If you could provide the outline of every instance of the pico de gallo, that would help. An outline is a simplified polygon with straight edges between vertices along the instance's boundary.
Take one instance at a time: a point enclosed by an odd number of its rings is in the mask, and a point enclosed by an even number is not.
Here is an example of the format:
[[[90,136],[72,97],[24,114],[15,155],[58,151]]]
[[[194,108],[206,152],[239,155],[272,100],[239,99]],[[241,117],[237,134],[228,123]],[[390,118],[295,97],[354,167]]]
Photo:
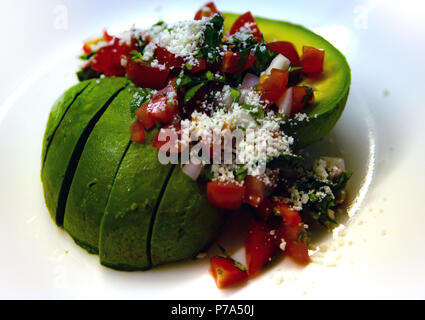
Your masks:
[[[85,42],[81,58],[86,62],[78,73],[79,80],[102,77],[127,77],[149,97],[146,102],[136,104],[135,121],[130,129],[132,141],[142,144],[146,141],[146,133],[151,130],[159,130],[151,146],[160,150],[168,144],[167,153],[181,153],[195,148],[193,143],[182,139],[183,127],[196,136],[210,152],[207,160],[211,160],[215,150],[209,132],[239,130],[249,132],[267,142],[267,160],[261,161],[250,148],[243,155],[246,160],[236,164],[234,153],[230,163],[190,162],[183,165],[183,171],[194,180],[206,181],[207,197],[212,206],[228,211],[247,210],[253,213],[245,243],[246,263],[237,262],[224,252],[222,256],[211,257],[211,273],[220,289],[240,284],[253,277],[278,254],[282,254],[302,265],[310,263],[308,246],[310,237],[308,223],[317,223],[327,226],[336,223],[335,208],[344,202],[346,184],[351,175],[345,168],[344,159],[323,157],[315,161],[312,167],[307,167],[303,158],[292,150],[293,138],[284,133],[285,125],[294,126],[303,121],[309,121],[304,109],[314,107],[315,99],[315,88],[301,84],[303,79],[314,77],[323,72],[326,52],[320,48],[304,46],[300,55],[293,43],[283,40],[266,42],[251,12],[243,13],[226,33],[223,28],[224,18],[212,1],[199,8],[192,20],[170,24],[160,21],[147,30],[133,28],[116,37],[104,31],[101,38]],[[161,138],[161,132],[174,132],[175,141]]]

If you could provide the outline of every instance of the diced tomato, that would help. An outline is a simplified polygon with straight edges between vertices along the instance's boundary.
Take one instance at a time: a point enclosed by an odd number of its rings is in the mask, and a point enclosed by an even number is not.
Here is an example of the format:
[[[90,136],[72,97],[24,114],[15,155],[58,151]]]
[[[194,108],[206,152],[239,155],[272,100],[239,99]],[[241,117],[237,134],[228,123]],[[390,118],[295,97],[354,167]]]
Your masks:
[[[139,120],[143,125],[146,130],[148,130],[154,127],[155,125],[155,119],[149,114],[148,110],[149,102],[146,102],[136,110],[136,114]]]
[[[139,144],[144,144],[145,140],[145,133],[143,125],[138,121],[136,120],[131,126],[130,128],[131,132],[131,140],[134,142],[141,143]]]
[[[308,247],[305,237],[301,237],[301,233],[305,233],[305,229],[302,223],[300,223],[293,227],[284,221],[281,224],[281,225],[277,231],[275,240],[279,246],[283,239],[285,242],[284,253],[293,260],[297,263],[304,265],[310,263],[310,258],[308,252]]]
[[[264,199],[264,194],[266,187],[265,183],[256,177],[251,175],[247,175],[244,181],[245,191],[244,197],[244,201],[255,208],[261,205]]]
[[[87,43],[84,43],[83,47],[83,51],[85,55],[90,54],[93,50],[91,49],[90,42],[85,42]]]
[[[218,13],[218,11],[214,3],[215,2],[209,2],[207,3],[199,9],[195,15],[194,20],[200,20],[204,17],[210,17],[217,13]]]
[[[289,75],[288,70],[282,70],[273,68],[271,71],[270,75],[264,75],[261,77],[257,88],[261,93],[263,99],[269,101],[271,104],[276,103],[286,90],[286,86],[288,82]]]
[[[318,73],[323,72],[323,66],[324,62],[325,52],[323,49],[318,49],[313,47],[307,46],[303,46],[303,48],[302,61],[301,61],[303,68],[303,72],[308,73]]]
[[[189,71],[193,74],[198,72],[201,71],[205,70],[207,68],[207,64],[205,59],[197,59],[198,63],[192,66],[192,69]]]
[[[177,91],[172,80],[170,83],[165,87],[157,92],[148,103],[146,107],[148,115],[154,120],[166,124],[170,124],[178,113],[179,109],[177,95]]]
[[[308,87],[302,86],[295,86],[291,88],[293,88],[292,95],[292,106],[291,113],[293,114],[301,112],[305,107],[306,105],[314,102],[314,93],[312,89]]]
[[[169,69],[167,68],[163,69],[163,70],[149,66],[147,63],[137,61],[133,61],[128,59],[126,70],[129,77],[137,86],[145,88],[159,89],[164,87],[166,81],[169,74]]]
[[[223,57],[222,56],[223,61],[222,62],[221,71],[233,74],[241,70],[242,68],[240,64],[240,59],[239,54],[235,53],[231,51],[225,51]],[[249,55],[246,63],[244,67],[243,68],[243,70],[247,70],[255,61],[257,57]]]
[[[261,204],[256,208],[256,212],[259,216],[261,218],[264,220],[267,220],[273,213],[274,208],[274,204],[266,197],[265,196]]]
[[[251,276],[258,272],[265,264],[269,262],[275,253],[277,248],[270,234],[271,229],[267,223],[263,221],[258,221],[252,220],[249,225],[248,230],[248,235],[245,244],[246,263],[247,265],[248,275]]]
[[[281,54],[290,60],[292,68],[293,67],[297,67],[301,65],[299,55],[293,43],[285,41],[277,41],[275,42],[271,42],[266,44],[267,49],[271,50],[277,54]]]
[[[182,145],[181,138],[181,127],[179,123],[175,124],[162,127],[155,137],[152,146],[159,150],[168,143],[169,147],[167,150],[162,150],[171,153],[178,153],[182,151],[185,146]]]
[[[210,270],[212,275],[215,280],[217,287],[221,289],[236,285],[241,283],[247,280],[248,276],[246,271],[242,270],[236,266],[234,261],[230,258],[226,257],[211,257],[210,260],[211,265]]]
[[[286,223],[290,225],[288,226],[295,227],[302,221],[300,214],[299,213],[299,212],[290,207],[288,204],[283,203],[279,203],[275,205],[274,210],[280,214],[285,222]]]
[[[92,46],[100,42],[101,41],[109,42],[113,40],[114,38],[113,36],[109,35],[107,31],[105,29],[103,32],[103,36],[100,38],[92,40],[87,41],[83,46],[83,50],[85,55],[89,54],[93,52]]]
[[[234,34],[240,31],[250,31],[250,32],[253,36],[255,38],[261,41],[261,33],[259,29],[251,12],[249,11],[240,16],[234,23],[231,28],[230,33],[230,35]]]
[[[117,76],[124,76],[126,72],[125,68],[122,64],[122,59],[127,59],[130,53],[131,48],[125,44],[120,44],[120,40],[117,38],[115,38],[114,43],[110,45],[100,48],[90,62],[90,64],[93,70],[103,73],[106,77]]]
[[[240,208],[243,202],[244,193],[245,187],[233,182],[222,182],[214,181],[212,182],[208,182],[207,187],[207,196],[209,201],[212,205],[221,209],[230,210],[236,210]]]
[[[155,57],[160,65],[165,65],[167,69],[168,67],[169,69],[176,68],[181,68],[184,63],[184,61],[182,57],[177,57],[166,49],[162,47],[157,47],[155,51]]]
[[[104,29],[103,34],[103,39],[108,42],[112,40],[113,38],[114,40],[114,36],[110,35],[109,34],[106,29],[105,31]]]

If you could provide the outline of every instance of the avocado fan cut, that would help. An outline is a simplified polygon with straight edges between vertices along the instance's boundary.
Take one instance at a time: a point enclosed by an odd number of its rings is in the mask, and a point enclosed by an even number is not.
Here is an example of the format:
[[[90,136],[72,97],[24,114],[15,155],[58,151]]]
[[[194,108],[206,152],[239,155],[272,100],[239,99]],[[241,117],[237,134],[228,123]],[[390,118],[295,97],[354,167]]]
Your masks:
[[[91,252],[99,252],[101,264],[120,270],[143,270],[160,264],[192,258],[212,241],[221,223],[222,213],[210,206],[205,195],[205,186],[188,178],[180,168],[171,165],[163,166],[158,162],[156,149],[152,148],[151,144],[157,130],[148,131],[144,145],[129,142],[128,126],[121,135],[118,127],[131,122],[131,116],[118,113],[115,125],[112,107],[117,113],[119,101],[125,102],[124,94],[128,81],[124,78],[107,78],[82,82],[65,93],[58,101],[50,114],[43,143],[42,160],[42,179],[46,203],[50,213],[57,224],[64,226],[78,244]],[[344,56],[323,38],[300,26],[285,22],[255,18],[267,41],[280,40],[293,42],[300,53],[303,44],[325,49],[324,75],[310,79],[306,78],[303,83],[315,87],[316,103],[305,110],[310,120],[283,128],[287,134],[295,137],[294,149],[301,148],[318,140],[327,134],[340,118],[347,100],[350,83],[350,70]],[[226,13],[225,28],[229,28],[238,15]]]
[[[223,212],[211,206],[206,196],[206,184],[201,181],[194,181],[189,177],[177,166],[173,172],[167,185],[155,216],[150,244],[150,253],[153,266],[193,258],[211,243],[221,227],[223,218]]]
[[[64,227],[76,242],[91,253],[98,253],[100,225],[113,183],[121,163],[130,146],[130,127],[134,120],[130,103],[136,93],[141,92],[135,86],[128,86],[118,94],[96,124],[85,145],[73,178],[66,203],[64,222]],[[146,93],[142,97],[147,98]]]
[[[48,150],[50,146],[52,139],[57,129],[61,123],[66,113],[81,93],[86,89],[90,82],[88,81],[83,81],[72,87],[66,91],[57,99],[52,108],[49,114],[49,116],[43,139],[42,154],[42,171]]]
[[[102,220],[100,229],[99,254],[101,264],[115,269],[131,271],[149,269],[151,265],[149,250],[149,238],[152,224],[158,204],[174,166],[170,164],[162,165],[158,160],[158,150],[150,146],[158,130],[147,131],[145,144],[132,143],[118,170]]]
[[[65,115],[53,138],[46,156],[45,166],[42,172],[42,178],[45,200],[48,209],[53,219],[58,226],[62,226],[65,208],[65,204],[74,173],[85,144],[92,130],[101,116],[121,90],[128,84],[128,80],[121,78],[103,78],[105,79],[92,80],[89,85],[77,98]]]

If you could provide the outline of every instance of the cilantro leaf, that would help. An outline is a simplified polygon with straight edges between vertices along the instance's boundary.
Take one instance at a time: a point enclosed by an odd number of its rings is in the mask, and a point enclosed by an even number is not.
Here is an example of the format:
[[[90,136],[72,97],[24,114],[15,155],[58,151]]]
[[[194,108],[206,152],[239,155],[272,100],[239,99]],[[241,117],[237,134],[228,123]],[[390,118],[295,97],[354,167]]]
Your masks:
[[[199,90],[200,89],[206,84],[204,83],[200,83],[190,88],[185,94],[184,99],[184,103],[186,103],[190,101],[195,95]]]
[[[206,26],[204,33],[204,37],[206,45],[200,49],[199,57],[205,59],[211,63],[221,63],[221,57],[219,47],[220,49],[223,32],[223,26],[224,20],[222,16],[217,13],[210,21]]]

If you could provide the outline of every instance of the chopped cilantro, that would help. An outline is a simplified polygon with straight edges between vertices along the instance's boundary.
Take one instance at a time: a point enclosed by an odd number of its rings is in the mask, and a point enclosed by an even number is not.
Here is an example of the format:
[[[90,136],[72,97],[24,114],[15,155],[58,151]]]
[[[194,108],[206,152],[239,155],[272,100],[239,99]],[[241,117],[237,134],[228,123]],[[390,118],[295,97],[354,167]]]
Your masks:
[[[100,77],[102,73],[98,72],[94,70],[89,66],[77,72],[77,76],[79,81],[82,81]]]
[[[137,60],[141,60],[143,59],[143,55],[138,51],[137,50],[133,50],[129,53],[131,53],[131,58],[129,58],[133,61]]]
[[[198,56],[205,59],[211,63],[220,63],[221,61],[220,50],[221,42],[223,34],[223,26],[224,20],[222,16],[217,14],[210,21],[206,26],[204,33],[205,46],[201,48]]]
[[[78,58],[85,61],[86,61],[90,59],[92,57],[98,52],[96,51],[94,51],[85,55],[82,55]]]

